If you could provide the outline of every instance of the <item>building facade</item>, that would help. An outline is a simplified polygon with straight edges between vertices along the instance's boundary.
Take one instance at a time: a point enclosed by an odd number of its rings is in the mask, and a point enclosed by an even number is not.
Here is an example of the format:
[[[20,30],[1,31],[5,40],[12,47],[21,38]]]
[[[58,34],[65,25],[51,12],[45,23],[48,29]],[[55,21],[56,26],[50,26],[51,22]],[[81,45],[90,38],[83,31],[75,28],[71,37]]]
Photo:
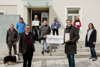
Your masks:
[[[62,26],[61,27],[59,31],[60,31],[59,34],[62,35],[63,35],[64,28],[66,27],[66,19],[71,19],[73,23],[74,19],[75,21],[76,16],[80,16],[79,17],[81,21],[82,25],[80,32],[80,40],[78,41],[85,41],[85,36],[88,28],[88,24],[91,22],[93,23],[97,31],[97,41],[100,41],[99,34],[100,36],[100,30],[99,32],[100,26],[99,28],[100,24],[99,22],[100,14],[100,7],[99,9],[100,4],[100,0],[8,0],[10,1],[6,0],[0,0],[0,15],[19,15],[24,18],[24,20],[26,23],[31,25],[32,23],[33,18],[34,20],[34,16],[36,13],[39,17],[39,19],[41,22],[42,24],[43,19],[47,19],[48,20],[48,24],[51,25],[51,22],[56,15],[57,17],[57,18],[61,23]]]

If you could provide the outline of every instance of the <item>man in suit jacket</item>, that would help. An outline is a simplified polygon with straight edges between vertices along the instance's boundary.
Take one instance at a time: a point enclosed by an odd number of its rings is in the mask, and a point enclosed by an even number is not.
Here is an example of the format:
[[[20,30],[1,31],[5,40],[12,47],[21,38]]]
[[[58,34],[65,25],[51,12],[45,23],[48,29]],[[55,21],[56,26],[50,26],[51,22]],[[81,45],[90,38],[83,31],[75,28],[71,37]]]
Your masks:
[[[76,49],[77,51],[76,42],[79,38],[79,36],[78,29],[76,27],[72,26],[72,24],[71,20],[68,19],[66,22],[67,25],[64,32],[64,38],[65,48],[65,52],[67,55],[67,56],[69,63],[69,67],[75,67],[74,54],[78,53],[77,52]],[[69,34],[70,40],[66,42],[65,42],[65,33],[69,33],[70,35]]]
[[[25,27],[25,32],[20,35],[19,48],[20,55],[21,53],[23,56],[23,60],[24,58],[23,63],[23,67],[31,67],[31,63],[33,55],[33,54],[35,50],[34,44],[35,40],[40,40],[46,38],[46,36],[39,38],[38,38],[33,34],[30,32],[30,27],[31,26],[27,25]],[[27,64],[28,62],[28,66]]]
[[[12,54],[12,45],[14,49],[14,54],[17,54],[16,45],[16,44],[18,41],[18,33],[16,29],[15,29],[13,24],[11,24],[10,27],[7,32],[6,37],[6,42],[9,49],[9,53],[10,57]]]

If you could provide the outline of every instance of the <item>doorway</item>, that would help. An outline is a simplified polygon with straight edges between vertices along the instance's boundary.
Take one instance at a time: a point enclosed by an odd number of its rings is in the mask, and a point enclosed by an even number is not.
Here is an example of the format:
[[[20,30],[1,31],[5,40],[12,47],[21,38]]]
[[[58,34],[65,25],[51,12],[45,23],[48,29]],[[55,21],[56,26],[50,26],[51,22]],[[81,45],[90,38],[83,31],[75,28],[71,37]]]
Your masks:
[[[32,21],[34,20],[34,16],[37,15],[38,15],[38,18],[41,23],[40,27],[42,24],[43,26],[43,20],[47,20],[47,24],[49,25],[49,8],[28,8],[28,14],[27,19],[28,17],[28,23],[31,27],[31,33],[32,31]]]
[[[43,21],[46,20],[47,20],[47,21],[49,25],[49,8],[42,8],[38,9],[32,9],[32,22],[34,20],[34,16],[37,15],[39,20],[41,24],[42,25],[43,25]]]

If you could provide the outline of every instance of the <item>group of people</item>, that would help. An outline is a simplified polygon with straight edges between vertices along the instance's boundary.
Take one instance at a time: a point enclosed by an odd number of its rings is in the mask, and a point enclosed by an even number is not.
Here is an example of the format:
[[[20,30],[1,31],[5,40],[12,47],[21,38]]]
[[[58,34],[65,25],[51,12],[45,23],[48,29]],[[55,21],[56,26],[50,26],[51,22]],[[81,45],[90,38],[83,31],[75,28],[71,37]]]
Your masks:
[[[35,15],[34,18],[33,22],[34,21],[39,21],[39,26],[32,26],[32,32],[30,32],[30,27],[31,29],[30,25],[26,24],[25,23],[23,20],[23,18],[20,18],[19,22],[16,25],[16,29],[14,28],[14,24],[11,24],[9,29],[7,30],[6,41],[9,51],[9,55],[12,55],[12,46],[14,50],[14,53],[16,56],[17,52],[16,48],[17,46],[17,42],[19,42],[19,54],[23,56],[23,67],[31,67],[31,64],[32,58],[34,54],[35,49],[34,45],[35,41],[40,41],[38,42],[42,43],[42,49],[41,53],[44,54],[44,52],[50,53],[49,52],[48,43],[46,43],[46,41],[47,34],[48,35],[50,35],[52,29],[52,33],[54,36],[56,31],[56,35],[59,35],[59,28],[61,27],[61,23],[57,20],[57,17],[54,17],[54,19],[51,23],[51,27],[47,24],[47,20],[45,20],[44,19],[43,24],[40,29],[41,22],[39,20],[37,15]],[[67,56],[69,64],[69,67],[75,67],[75,61],[74,56],[77,52],[77,46],[76,44],[78,43],[76,43],[80,37],[79,34],[80,29],[81,25],[81,21],[80,21],[79,17],[76,17],[76,19],[73,23],[73,25],[70,19],[67,19],[66,22],[66,28],[64,30],[64,40],[65,48],[65,52]],[[93,61],[97,60],[97,57],[95,49],[96,39],[97,35],[95,34],[97,34],[96,29],[95,29],[93,24],[91,22],[88,26],[88,28],[86,36],[85,45],[86,47],[90,47],[91,53],[91,57],[88,59],[93,59]],[[65,33],[69,33],[70,35],[70,40],[66,42],[65,41]],[[44,44],[45,42],[46,44],[46,51],[44,48]],[[43,42],[40,42],[41,41]]]

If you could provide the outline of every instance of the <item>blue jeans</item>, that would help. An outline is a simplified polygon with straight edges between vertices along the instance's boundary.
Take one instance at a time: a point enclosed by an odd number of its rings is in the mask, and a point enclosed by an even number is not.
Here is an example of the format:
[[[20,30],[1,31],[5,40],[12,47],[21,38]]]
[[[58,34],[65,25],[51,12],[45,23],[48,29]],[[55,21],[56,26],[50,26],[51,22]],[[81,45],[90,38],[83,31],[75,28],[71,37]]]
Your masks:
[[[40,33],[38,28],[37,30],[33,30],[33,34],[38,37],[40,37]]]
[[[93,46],[90,46],[91,56],[92,58],[96,58],[97,60],[97,57],[95,49]]]
[[[45,42],[46,44],[46,51],[49,51],[48,46],[48,44],[46,43],[46,39],[42,40],[42,51],[44,51],[44,44]]]
[[[69,67],[75,67],[75,65],[74,54],[67,54],[68,61],[69,63]]]

